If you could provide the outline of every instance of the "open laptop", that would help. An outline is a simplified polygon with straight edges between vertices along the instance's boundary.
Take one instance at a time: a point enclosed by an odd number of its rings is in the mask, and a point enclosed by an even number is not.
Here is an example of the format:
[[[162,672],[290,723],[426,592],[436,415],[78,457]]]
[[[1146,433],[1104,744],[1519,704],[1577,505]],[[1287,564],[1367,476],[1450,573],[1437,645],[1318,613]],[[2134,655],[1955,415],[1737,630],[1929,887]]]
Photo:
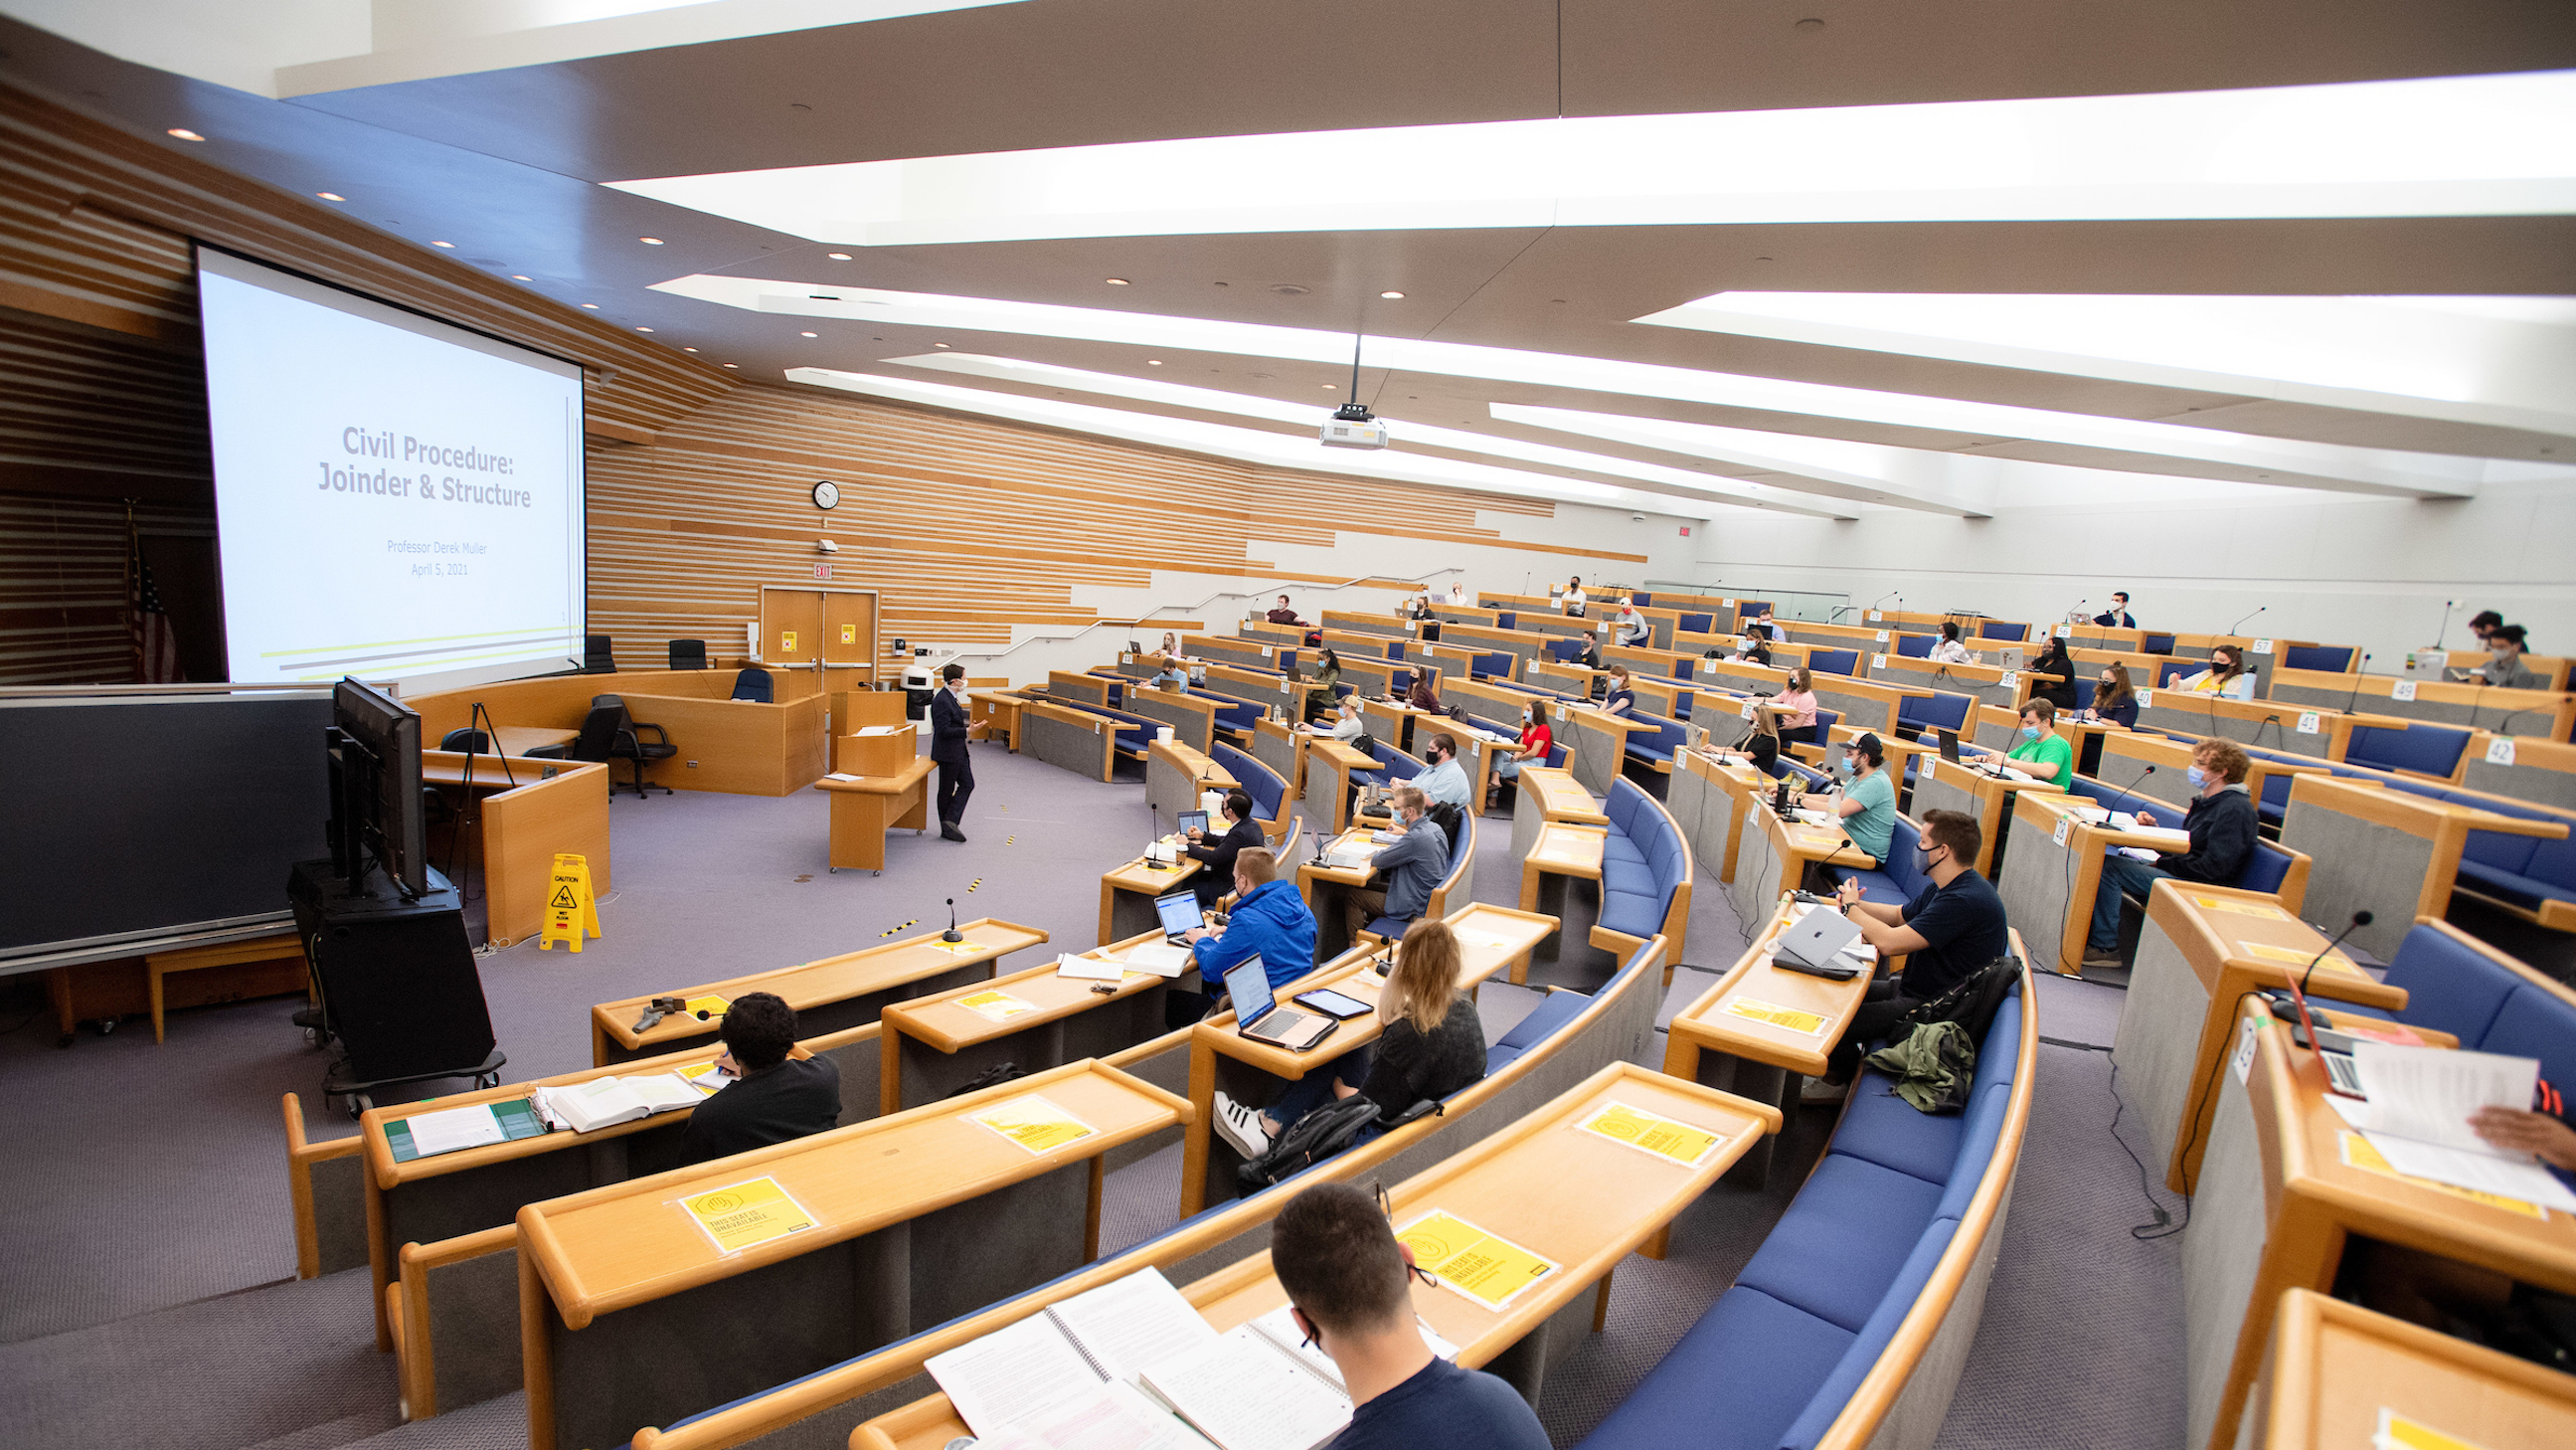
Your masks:
[[[1845,980],[1857,975],[1865,968],[1854,960],[1840,956],[1844,949],[1861,939],[1859,928],[1839,913],[1819,907],[1810,910],[1785,929],[1772,948],[1775,964],[1814,974]]]
[[[2001,668],[2009,670],[2020,670],[2024,665],[2024,651],[2017,647],[2008,647],[2000,651]]]
[[[1936,729],[1940,758],[1946,762],[1956,764],[1961,762],[1958,745],[1958,733],[1948,729]]]
[[[1187,932],[1203,925],[1202,911],[1194,891],[1183,890],[1154,897],[1154,908],[1168,943],[1180,944]]]
[[[1256,954],[1225,972],[1226,989],[1234,1009],[1241,1036],[1300,1053],[1316,1045],[1339,1024],[1332,1017],[1279,1007],[1261,958]]]

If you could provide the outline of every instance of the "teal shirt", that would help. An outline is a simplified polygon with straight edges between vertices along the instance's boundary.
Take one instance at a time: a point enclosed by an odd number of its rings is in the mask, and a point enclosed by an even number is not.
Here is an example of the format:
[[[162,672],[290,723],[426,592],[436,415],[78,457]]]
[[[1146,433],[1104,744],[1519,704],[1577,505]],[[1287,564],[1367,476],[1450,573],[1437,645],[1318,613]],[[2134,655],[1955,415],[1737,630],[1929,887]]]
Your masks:
[[[1847,788],[1847,796],[1865,808],[1841,820],[1843,828],[1857,846],[1872,857],[1884,863],[1891,844],[1893,820],[1896,812],[1896,793],[1887,768],[1880,768],[1854,780]]]
[[[2062,736],[2047,732],[2037,740],[2024,740],[2009,752],[2008,759],[2019,762],[2031,762],[2040,768],[2030,772],[2044,781],[2062,786],[2070,785],[2073,773],[2073,750],[2071,744]]]

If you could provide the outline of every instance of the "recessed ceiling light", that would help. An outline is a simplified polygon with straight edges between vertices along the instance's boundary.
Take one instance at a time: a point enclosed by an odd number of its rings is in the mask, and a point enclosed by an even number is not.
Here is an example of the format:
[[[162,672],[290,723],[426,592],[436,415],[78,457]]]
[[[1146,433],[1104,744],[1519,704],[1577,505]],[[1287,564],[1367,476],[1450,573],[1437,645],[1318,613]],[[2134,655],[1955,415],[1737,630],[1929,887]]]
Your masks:
[[[1117,277],[1104,278],[1106,285],[1123,286],[1132,285],[1128,279]]]
[[[206,140],[204,136],[190,129],[173,127],[168,129],[166,134],[178,139],[193,142],[202,142]]]
[[[729,362],[721,365],[723,367],[727,369],[733,369],[738,367],[738,365]]]
[[[598,310],[599,305],[592,303],[579,304],[581,308],[588,310]]]
[[[1147,366],[1164,366],[1162,360],[1148,359]]]
[[[665,245],[663,239],[649,236],[639,237],[639,241],[644,244],[658,246]]]
[[[940,349],[948,349],[952,345],[944,342],[934,342],[933,347]]]
[[[533,280],[525,274],[511,274],[513,279],[525,282]]]
[[[643,333],[651,333],[655,331],[653,327],[639,325],[636,330]]]
[[[1324,390],[1337,390],[1337,385],[1326,383],[1319,386]]]
[[[1379,294],[1380,298],[1391,300],[1402,300],[1405,296],[1404,292],[1396,290],[1386,290]]]
[[[699,351],[694,347],[688,347],[684,346],[683,350],[684,352],[693,354]]]
[[[316,196],[327,201],[338,202],[346,201],[345,197],[337,193],[326,191],[314,193]]]
[[[828,259],[838,261],[847,261],[852,260],[851,254],[836,252],[826,253]]]
[[[817,338],[819,334],[812,331],[804,331],[799,334],[805,338]]]
[[[444,249],[454,249],[455,244],[449,241],[439,240],[434,240],[432,244],[433,246]]]

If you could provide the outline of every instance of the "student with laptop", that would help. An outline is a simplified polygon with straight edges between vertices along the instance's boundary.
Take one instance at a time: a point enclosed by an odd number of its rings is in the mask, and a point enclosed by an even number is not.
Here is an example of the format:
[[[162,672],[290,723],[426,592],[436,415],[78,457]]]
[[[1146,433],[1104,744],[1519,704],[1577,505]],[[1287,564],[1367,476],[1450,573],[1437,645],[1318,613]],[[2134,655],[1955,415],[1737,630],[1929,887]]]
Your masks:
[[[2083,966],[2121,967],[2117,941],[2122,895],[2147,896],[2156,880],[2169,877],[2202,884],[2231,885],[2256,847],[2259,811],[2243,782],[2251,767],[2247,752],[2230,740],[2208,738],[2196,744],[2186,778],[2196,791],[2183,824],[2191,840],[2187,852],[2159,854],[2151,864],[2112,851],[2106,858],[2095,900]],[[2140,826],[2155,828],[2158,819],[2147,809],[2134,812]]]
[[[1429,800],[1417,784],[1407,781],[1393,788],[1396,817],[1387,829],[1399,838],[1378,851],[1373,862],[1376,877],[1385,881],[1385,886],[1351,890],[1346,896],[1345,919],[1353,938],[1380,915],[1411,923],[1428,908],[1430,895],[1447,873],[1450,855],[1446,831],[1424,814]]]
[[[1828,795],[1810,795],[1803,798],[1808,809],[1829,810],[1840,818],[1840,825],[1856,847],[1874,859],[1884,860],[1890,846],[1896,807],[1896,791],[1885,764],[1884,743],[1872,732],[1865,732],[1846,744],[1836,758],[1836,770],[1846,783],[1839,798]]]
[[[2491,687],[2533,690],[2546,688],[2546,681],[2522,662],[2527,634],[2525,628],[2517,624],[2500,624],[2484,637],[2491,659],[2469,676],[2471,682]]]
[[[2070,785],[2074,774],[2073,744],[2053,730],[2058,707],[2047,698],[2033,697],[2024,704],[2020,717],[2019,738],[2007,755],[2003,769],[2016,777],[2064,787]]]
[[[1627,717],[1634,713],[1636,704],[1628,667],[1614,662],[1609,669],[1608,690],[1600,707],[1604,713],[1617,717]]]
[[[1464,768],[1457,760],[1457,743],[1451,733],[1441,732],[1431,736],[1421,753],[1428,766],[1413,778],[1413,783],[1432,801],[1466,808],[1471,792]]]
[[[2110,596],[2111,604],[2109,610],[2092,618],[2095,625],[2134,630],[2138,627],[2134,618],[2129,612],[2129,595],[2124,591],[2116,591]]]
[[[1364,732],[1360,702],[1355,698],[1346,697],[1337,701],[1326,716],[1326,723],[1320,725],[1310,721],[1297,727],[1303,732],[1345,743],[1352,741]]]
[[[1574,575],[1562,595],[1563,612],[1568,618],[1584,618],[1588,602],[1579,577]]]
[[[1266,837],[1259,822],[1253,818],[1254,804],[1248,793],[1238,788],[1226,793],[1221,811],[1227,827],[1222,835],[1211,839],[1204,830],[1193,828],[1187,831],[1186,855],[1204,865],[1191,884],[1201,907],[1212,907],[1231,887],[1236,862],[1241,851],[1266,847]]]
[[[1269,623],[1282,625],[1303,627],[1305,623],[1290,605],[1289,596],[1281,593],[1277,598],[1274,607],[1267,611],[1265,618]]]
[[[1259,957],[1272,986],[1284,985],[1314,970],[1318,924],[1294,885],[1277,879],[1276,858],[1268,848],[1245,847],[1236,852],[1232,879],[1237,898],[1223,927],[1197,926],[1183,934],[1203,983],[1223,982],[1231,967]],[[1182,1026],[1203,1016],[1208,999],[1199,994],[1170,992],[1166,1020]]]
[[[1442,1099],[1485,1076],[1487,1047],[1475,1002],[1457,987],[1464,966],[1457,935],[1443,922],[1424,922],[1405,935],[1377,1002],[1381,1033],[1376,1046],[1357,1048],[1290,1084],[1269,1108],[1257,1111],[1218,1092],[1212,1124],[1229,1145],[1249,1159],[1266,1151],[1279,1132],[1305,1113],[1328,1102],[1365,1094],[1384,1113],[1402,1113],[1418,1101]],[[1363,1128],[1354,1145],[1377,1135],[1374,1126]]]
[[[1900,955],[1907,958],[1903,973],[1874,979],[1851,1024],[1829,1056],[1826,1075],[1804,1085],[1801,1102],[1828,1103],[1841,1101],[1868,1045],[1889,1034],[1917,1005],[1940,995],[2010,950],[2005,911],[1997,891],[1970,865],[1982,845],[1982,830],[1973,816],[1936,809],[1924,814],[1919,835],[1920,866],[1932,883],[1902,907],[1863,902],[1858,884],[1843,881],[1835,897],[1837,907],[1884,960]]]
[[[1307,720],[1329,719],[1339,698],[1337,687],[1342,674],[1337,654],[1329,648],[1320,651],[1319,666],[1309,678],[1305,714]]]
[[[1438,689],[1439,670],[1430,665],[1418,665],[1411,672],[1411,680],[1405,703],[1412,709],[1433,714],[1446,713]]]
[[[837,1128],[841,1111],[840,1075],[834,1062],[823,1057],[789,1058],[796,1041],[797,1019],[794,1009],[773,992],[751,992],[734,999],[721,1022],[718,1035],[726,1050],[716,1065],[734,1079],[692,1110],[680,1144],[683,1167]]]
[[[1636,647],[1646,642],[1651,637],[1651,627],[1630,599],[1623,598],[1613,621],[1614,643],[1622,647]]]

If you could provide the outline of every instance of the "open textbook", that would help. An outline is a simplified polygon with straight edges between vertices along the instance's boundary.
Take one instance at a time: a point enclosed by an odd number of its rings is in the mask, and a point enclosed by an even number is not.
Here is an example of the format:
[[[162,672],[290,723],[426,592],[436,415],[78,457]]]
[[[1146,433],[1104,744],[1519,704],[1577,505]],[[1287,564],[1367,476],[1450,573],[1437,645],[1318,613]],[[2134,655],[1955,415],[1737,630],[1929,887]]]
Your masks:
[[[584,1133],[668,1111],[692,1108],[707,1096],[694,1081],[675,1072],[603,1078],[567,1087],[537,1087],[531,1096],[547,1119]]]
[[[1348,1425],[1352,1408],[1329,1357],[1304,1347],[1285,1308],[1220,1336],[1153,1268],[1146,1268],[929,1360],[927,1367],[979,1441],[979,1450],[1220,1450],[1314,1450]],[[1425,1330],[1426,1341],[1447,1358],[1456,1350]]]
[[[2528,1154],[2499,1148],[2478,1137],[2468,1121],[2481,1107],[2529,1108],[2539,1070],[2537,1060],[2464,1050],[2400,1046],[2363,1039],[2354,1042],[2353,1062],[2367,1101],[2346,1115],[2395,1173],[2576,1213],[2576,1195]]]

